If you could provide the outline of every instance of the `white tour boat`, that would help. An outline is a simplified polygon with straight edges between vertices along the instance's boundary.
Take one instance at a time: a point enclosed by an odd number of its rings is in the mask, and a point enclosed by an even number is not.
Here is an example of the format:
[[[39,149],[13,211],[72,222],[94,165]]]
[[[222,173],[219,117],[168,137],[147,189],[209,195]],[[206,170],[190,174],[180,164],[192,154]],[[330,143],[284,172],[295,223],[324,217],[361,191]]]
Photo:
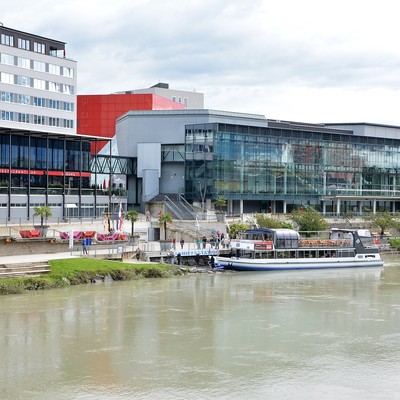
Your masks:
[[[343,229],[335,228],[330,230],[329,235],[326,239],[302,239],[297,231],[290,229],[252,229],[241,232],[239,239],[231,239],[231,254],[227,256],[217,256],[215,260],[218,268],[243,271],[261,271],[284,270],[311,269],[338,268],[371,267],[382,267],[384,263],[381,257],[378,246],[368,230],[354,229]]]

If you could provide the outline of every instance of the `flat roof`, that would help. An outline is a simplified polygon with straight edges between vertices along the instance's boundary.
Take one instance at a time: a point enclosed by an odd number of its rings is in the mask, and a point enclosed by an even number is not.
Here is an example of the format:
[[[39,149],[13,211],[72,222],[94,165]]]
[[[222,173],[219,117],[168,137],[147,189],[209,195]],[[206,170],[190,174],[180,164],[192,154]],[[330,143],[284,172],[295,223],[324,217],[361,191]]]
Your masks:
[[[40,39],[59,44],[60,45],[64,45],[67,43],[65,42],[53,39],[38,35],[27,32],[14,29],[7,27],[3,25],[0,25],[0,32],[2,31],[6,31],[10,33],[18,34],[26,36],[27,35],[33,38],[40,38]]]

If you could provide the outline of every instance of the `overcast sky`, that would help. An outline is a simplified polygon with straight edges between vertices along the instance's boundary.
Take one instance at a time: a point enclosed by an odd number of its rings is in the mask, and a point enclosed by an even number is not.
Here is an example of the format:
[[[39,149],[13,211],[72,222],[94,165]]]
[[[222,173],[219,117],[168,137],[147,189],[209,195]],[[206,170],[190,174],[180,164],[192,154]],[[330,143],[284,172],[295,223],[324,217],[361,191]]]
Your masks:
[[[338,0],[332,1],[312,0],[63,0],[15,0],[1,3],[1,20],[4,26],[67,42],[67,57],[78,62],[78,94],[105,94],[123,90],[146,88],[160,82],[168,82],[172,89],[203,92],[205,96],[205,106],[210,109],[261,114],[268,118],[308,122],[367,122],[400,125],[400,45],[399,0]]]

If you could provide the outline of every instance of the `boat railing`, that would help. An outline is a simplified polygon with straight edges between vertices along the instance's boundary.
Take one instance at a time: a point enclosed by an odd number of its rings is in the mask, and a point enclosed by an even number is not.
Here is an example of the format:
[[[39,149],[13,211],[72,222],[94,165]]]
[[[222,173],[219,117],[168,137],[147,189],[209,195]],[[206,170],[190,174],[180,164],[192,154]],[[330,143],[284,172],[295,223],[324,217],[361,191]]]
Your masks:
[[[299,246],[302,247],[352,247],[351,245],[351,241],[349,240],[333,239],[328,239],[316,240],[300,239],[299,242]]]

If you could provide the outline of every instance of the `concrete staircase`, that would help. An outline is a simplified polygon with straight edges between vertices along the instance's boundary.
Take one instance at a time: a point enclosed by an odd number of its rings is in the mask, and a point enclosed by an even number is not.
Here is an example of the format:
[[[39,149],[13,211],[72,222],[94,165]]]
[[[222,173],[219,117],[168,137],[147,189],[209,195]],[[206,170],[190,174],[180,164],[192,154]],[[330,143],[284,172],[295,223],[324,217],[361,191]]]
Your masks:
[[[31,277],[35,277],[47,274],[50,272],[50,267],[48,263],[39,262],[39,263],[1,264],[0,267],[0,278],[10,278]]]

